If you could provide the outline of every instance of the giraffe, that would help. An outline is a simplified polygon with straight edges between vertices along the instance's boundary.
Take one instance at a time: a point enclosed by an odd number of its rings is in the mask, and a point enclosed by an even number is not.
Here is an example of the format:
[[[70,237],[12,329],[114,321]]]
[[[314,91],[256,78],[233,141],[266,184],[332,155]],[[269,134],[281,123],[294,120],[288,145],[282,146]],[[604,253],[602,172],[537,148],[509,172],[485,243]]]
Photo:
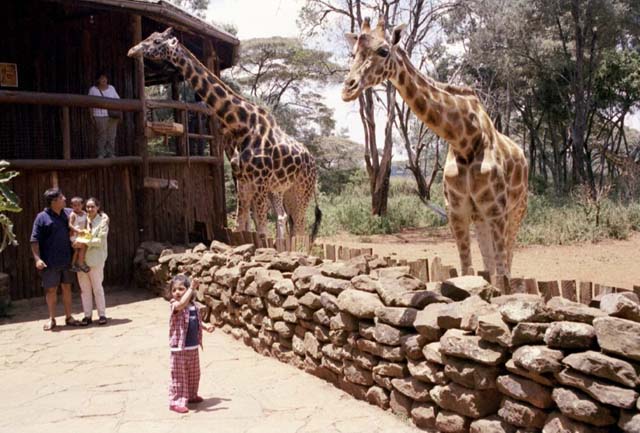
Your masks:
[[[485,269],[493,274],[510,276],[516,234],[527,209],[528,165],[522,149],[506,136],[497,131],[474,91],[470,88],[455,86],[439,82],[419,72],[413,65],[407,53],[399,45],[404,25],[395,27],[390,36],[386,36],[384,19],[380,19],[373,30],[368,19],[363,23],[360,36],[349,32],[345,35],[353,50],[354,60],[343,84],[342,99],[347,102],[357,99],[364,90],[387,80],[391,82],[417,117],[449,145],[443,172],[444,193],[449,219],[449,226],[456,241],[463,276],[473,273],[470,245],[470,224],[474,223]]]
[[[286,134],[277,124],[273,116],[264,109],[250,102],[232,90],[202,64],[197,58],[172,35],[172,27],[162,32],[155,32],[146,39],[130,49],[128,57],[143,57],[156,62],[166,61],[174,66],[196,91],[218,119],[223,133],[225,144],[233,146],[233,155],[230,161],[237,184],[237,223],[239,231],[247,231],[249,227],[250,212],[252,211],[257,233],[266,234],[268,209],[271,204],[277,215],[277,238],[283,239],[285,231],[285,224],[289,218],[293,226],[291,234],[297,236],[303,235],[307,207],[313,197],[316,203],[314,223],[311,230],[311,240],[317,235],[322,214],[317,204],[316,189],[317,170],[314,158],[305,146]]]

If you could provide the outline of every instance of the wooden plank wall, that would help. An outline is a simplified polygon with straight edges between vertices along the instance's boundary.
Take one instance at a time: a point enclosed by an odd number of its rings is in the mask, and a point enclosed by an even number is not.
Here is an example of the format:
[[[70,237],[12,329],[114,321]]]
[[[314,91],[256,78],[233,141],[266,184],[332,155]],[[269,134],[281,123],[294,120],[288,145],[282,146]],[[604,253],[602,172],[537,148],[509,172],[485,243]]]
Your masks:
[[[110,216],[109,255],[105,270],[105,285],[120,285],[129,283],[132,275],[134,254],[139,243],[149,234],[149,239],[179,243],[184,243],[184,234],[192,231],[197,220],[207,227],[207,239],[221,238],[226,222],[224,211],[224,195],[222,167],[206,164],[193,164],[189,167],[186,163],[164,164],[151,164],[152,176],[180,179],[180,189],[176,191],[160,190],[146,195],[152,197],[146,205],[144,222],[137,221],[136,207],[141,196],[136,188],[140,168],[125,165],[84,170],[70,170],[48,171],[25,170],[13,180],[12,187],[20,198],[23,212],[12,216],[15,224],[15,230],[20,246],[8,247],[0,256],[0,271],[7,273],[11,276],[11,298],[15,300],[44,295],[31,256],[29,239],[34,218],[44,207],[43,192],[54,185],[61,187],[70,205],[70,198],[77,194],[85,199],[93,195],[101,201],[103,210]],[[183,183],[188,176],[189,183]],[[139,227],[144,227],[145,231],[141,232]]]

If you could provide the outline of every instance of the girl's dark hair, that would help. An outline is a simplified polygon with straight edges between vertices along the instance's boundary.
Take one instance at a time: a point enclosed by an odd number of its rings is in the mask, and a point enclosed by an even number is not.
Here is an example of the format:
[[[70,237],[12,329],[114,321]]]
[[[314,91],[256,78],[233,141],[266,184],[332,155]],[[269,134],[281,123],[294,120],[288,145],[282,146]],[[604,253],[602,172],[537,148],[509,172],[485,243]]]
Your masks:
[[[190,287],[190,279],[185,275],[180,274],[173,277],[169,285],[169,290],[171,291],[175,285],[182,283],[187,289]]]
[[[100,71],[96,74],[95,79],[96,83],[100,78],[100,77],[105,76],[108,80],[108,73],[107,75],[106,71],[102,70],[103,71]]]
[[[46,190],[44,194],[44,199],[47,207],[50,207],[53,200],[57,199],[61,194],[62,196],[62,191],[58,188],[51,188],[47,190]]]
[[[98,208],[98,213],[101,214],[102,214],[102,210],[100,201],[97,198],[93,197],[89,197],[86,201],[85,203],[88,203],[89,201],[93,201],[94,203]]]

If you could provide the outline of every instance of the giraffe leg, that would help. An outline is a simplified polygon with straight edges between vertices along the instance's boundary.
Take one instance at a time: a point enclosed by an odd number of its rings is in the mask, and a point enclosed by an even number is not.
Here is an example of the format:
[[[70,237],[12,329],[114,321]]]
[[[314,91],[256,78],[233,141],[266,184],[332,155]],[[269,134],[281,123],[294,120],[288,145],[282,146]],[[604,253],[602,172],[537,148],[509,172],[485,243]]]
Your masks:
[[[262,192],[263,193],[258,193],[254,196],[253,207],[254,214],[254,218],[256,225],[256,232],[259,234],[263,234],[267,237],[267,218],[269,203],[269,201],[266,193]]]
[[[462,275],[468,275],[472,274],[472,261],[470,251],[470,218],[463,213],[457,213],[454,211],[450,211],[449,220],[449,225],[456,242],[460,258]]]
[[[277,219],[276,230],[276,239],[284,239],[286,231],[286,223],[288,218],[283,202],[283,193],[269,193],[270,200]]]
[[[491,228],[487,221],[478,219],[474,223],[476,230],[476,235],[483,261],[484,269],[494,275],[496,270],[495,265],[495,254],[493,246],[493,240],[491,234]]]
[[[489,224],[491,231],[495,256],[496,270],[496,275],[503,275],[509,277],[510,273],[507,267],[506,229],[506,215],[503,214],[495,218],[489,220]]]
[[[523,220],[526,214],[527,202],[526,194],[518,207],[509,214],[507,229],[507,237],[506,241],[507,255],[507,268],[510,273],[511,270],[514,250],[518,231]]]
[[[249,231],[249,223],[252,204],[253,189],[245,182],[239,180],[237,190],[237,200],[236,217],[237,229],[240,231]]]

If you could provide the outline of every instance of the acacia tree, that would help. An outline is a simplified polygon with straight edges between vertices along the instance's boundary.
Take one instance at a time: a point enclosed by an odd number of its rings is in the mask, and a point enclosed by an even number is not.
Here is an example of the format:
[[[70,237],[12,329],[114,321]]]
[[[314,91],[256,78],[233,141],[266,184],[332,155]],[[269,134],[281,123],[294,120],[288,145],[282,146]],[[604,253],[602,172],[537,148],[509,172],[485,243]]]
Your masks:
[[[372,202],[372,213],[377,216],[386,214],[389,189],[389,181],[394,145],[398,137],[404,146],[408,156],[407,164],[416,181],[418,195],[425,203],[429,204],[431,186],[440,168],[438,160],[433,163],[428,182],[422,162],[429,149],[435,149],[435,157],[439,158],[439,141],[415,117],[403,100],[397,101],[395,89],[391,83],[386,82],[377,89],[366,89],[358,99],[359,112],[365,136],[364,159],[369,179]],[[455,1],[441,0],[379,1],[373,4],[356,0],[335,1],[307,0],[301,14],[301,22],[308,35],[321,35],[329,40],[336,37],[336,26],[350,32],[357,32],[367,17],[383,18],[389,27],[402,23],[408,24],[405,46],[408,54],[414,58],[421,68],[442,57],[444,51],[435,44],[427,43],[438,30],[438,20],[455,5]],[[385,112],[384,141],[379,149],[376,133],[376,106]]]

